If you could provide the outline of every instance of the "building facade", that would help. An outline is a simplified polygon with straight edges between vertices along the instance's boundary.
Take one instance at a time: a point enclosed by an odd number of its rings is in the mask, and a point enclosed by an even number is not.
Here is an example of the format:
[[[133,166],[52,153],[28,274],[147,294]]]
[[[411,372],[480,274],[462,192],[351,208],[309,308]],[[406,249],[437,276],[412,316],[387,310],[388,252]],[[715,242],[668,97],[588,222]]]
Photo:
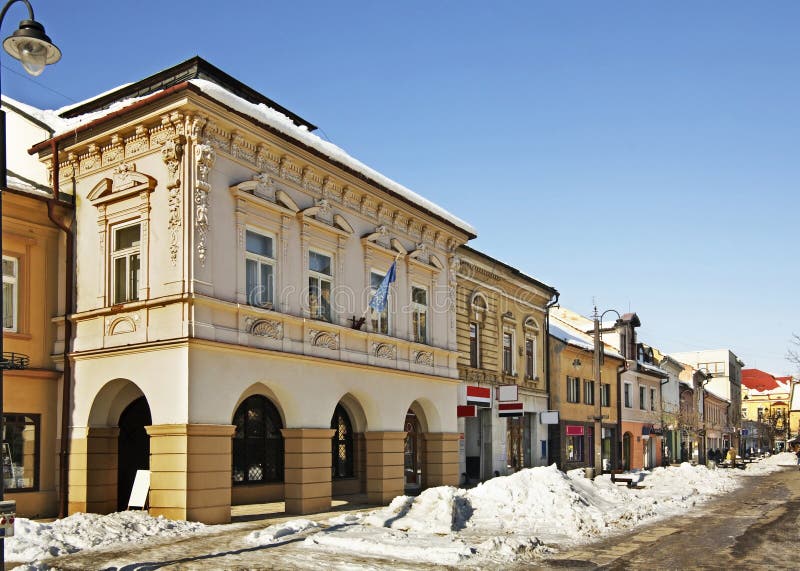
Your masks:
[[[287,513],[307,513],[329,508],[335,495],[365,492],[371,502],[384,503],[405,491],[458,482],[458,426],[455,413],[459,391],[453,255],[475,232],[469,225],[360,163],[313,133],[313,125],[197,57],[160,73],[65,111],[70,127],[33,149],[54,172],[58,187],[76,196],[78,279],[73,357],[72,410],[69,419],[69,511],[109,512],[125,507],[137,469],[150,470],[150,513],[212,523],[229,521],[231,504],[285,500]],[[387,307],[378,313],[367,306],[386,281]]]

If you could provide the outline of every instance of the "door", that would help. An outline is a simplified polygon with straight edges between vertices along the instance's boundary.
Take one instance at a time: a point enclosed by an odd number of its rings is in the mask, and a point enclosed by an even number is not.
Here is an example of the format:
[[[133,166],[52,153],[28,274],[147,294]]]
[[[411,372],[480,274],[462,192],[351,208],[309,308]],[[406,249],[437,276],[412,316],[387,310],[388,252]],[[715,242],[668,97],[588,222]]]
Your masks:
[[[126,509],[137,470],[149,470],[149,438],[144,427],[152,423],[150,411],[145,397],[140,397],[129,405],[122,413],[119,420],[118,451],[117,504],[118,511]]]

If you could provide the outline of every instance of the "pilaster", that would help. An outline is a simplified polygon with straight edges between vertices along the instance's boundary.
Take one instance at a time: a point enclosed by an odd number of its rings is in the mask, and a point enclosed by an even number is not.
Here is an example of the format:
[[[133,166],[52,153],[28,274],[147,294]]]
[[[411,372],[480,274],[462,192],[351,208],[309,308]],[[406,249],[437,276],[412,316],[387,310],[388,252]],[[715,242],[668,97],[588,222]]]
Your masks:
[[[86,438],[72,438],[70,445],[68,513],[87,512],[105,514],[114,512],[117,508],[117,489],[118,439],[119,429],[115,427],[94,427],[86,429]]]
[[[287,514],[306,514],[329,510],[331,505],[332,485],[332,439],[335,431],[331,429],[298,429],[281,429],[284,438],[285,460],[285,510]]]
[[[372,503],[381,504],[387,504],[395,497],[404,493],[404,449],[406,433],[402,431],[375,431],[364,433],[366,444],[366,464],[368,500]]]
[[[452,486],[457,486],[459,482],[459,456],[458,451],[459,433],[423,433],[426,442],[425,453],[426,457],[423,472],[426,478],[426,487],[432,487],[445,485]]]

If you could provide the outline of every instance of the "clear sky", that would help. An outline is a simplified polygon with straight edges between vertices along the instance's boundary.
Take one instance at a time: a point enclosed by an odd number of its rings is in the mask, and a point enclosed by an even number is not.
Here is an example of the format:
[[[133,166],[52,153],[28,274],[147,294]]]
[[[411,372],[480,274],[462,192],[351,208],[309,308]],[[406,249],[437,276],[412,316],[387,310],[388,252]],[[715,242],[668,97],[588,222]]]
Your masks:
[[[190,1],[31,0],[37,17],[64,55],[62,61],[30,81],[17,63],[3,53],[2,89],[14,98],[44,108],[59,107],[156,72],[197,54],[317,125],[322,135],[364,162],[476,226],[479,236],[471,245],[559,289],[563,305],[588,315],[595,299],[601,310],[636,311],[643,322],[639,338],[668,352],[729,347],[749,365],[782,375],[793,370],[784,357],[792,332],[800,332],[800,266],[797,261],[800,170],[800,2],[680,1],[665,2],[615,1],[402,1]],[[2,32],[5,38],[27,14],[20,2],[9,10]]]

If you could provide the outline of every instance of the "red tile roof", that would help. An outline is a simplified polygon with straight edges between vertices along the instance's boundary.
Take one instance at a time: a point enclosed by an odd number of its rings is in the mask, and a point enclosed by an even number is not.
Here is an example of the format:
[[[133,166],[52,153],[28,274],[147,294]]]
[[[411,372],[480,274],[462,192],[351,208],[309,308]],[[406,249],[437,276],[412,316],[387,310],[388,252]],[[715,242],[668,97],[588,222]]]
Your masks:
[[[773,375],[757,369],[742,369],[742,384],[751,390],[764,391],[775,389],[779,386],[776,379]]]

